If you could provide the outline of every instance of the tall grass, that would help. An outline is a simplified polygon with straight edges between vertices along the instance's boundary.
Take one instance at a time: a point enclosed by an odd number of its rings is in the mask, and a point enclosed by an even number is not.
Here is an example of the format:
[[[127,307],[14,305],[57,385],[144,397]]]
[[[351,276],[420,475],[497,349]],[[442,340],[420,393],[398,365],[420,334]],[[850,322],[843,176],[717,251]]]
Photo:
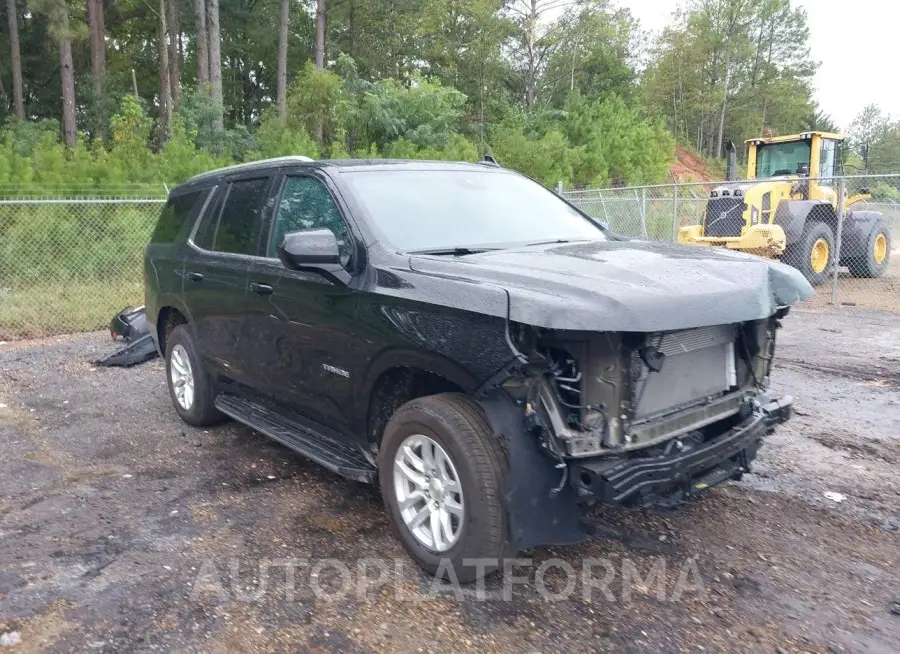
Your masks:
[[[142,303],[142,254],[161,207],[159,202],[132,204],[90,202],[74,203],[0,204],[0,339],[6,340],[97,329],[106,326],[114,313],[125,306]]]

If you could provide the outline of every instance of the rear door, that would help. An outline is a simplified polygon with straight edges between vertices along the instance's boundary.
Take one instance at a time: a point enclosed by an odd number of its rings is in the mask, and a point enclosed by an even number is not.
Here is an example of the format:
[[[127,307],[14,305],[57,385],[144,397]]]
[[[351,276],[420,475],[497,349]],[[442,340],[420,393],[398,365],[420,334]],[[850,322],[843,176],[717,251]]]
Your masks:
[[[145,251],[144,270],[146,315],[153,323],[151,332],[156,334],[155,323],[162,306],[180,306],[185,250],[184,243],[196,220],[205,206],[213,189],[207,187],[185,191],[178,189],[171,194],[162,212]]]
[[[287,269],[277,259],[277,248],[286,233],[309,229],[328,228],[334,232],[339,242],[345,267],[352,269],[353,238],[336,200],[322,178],[289,171],[279,182],[278,202],[265,247],[266,258],[252,262],[249,277],[249,311],[243,338],[254,354],[249,369],[253,386],[261,389],[274,400],[287,405],[322,425],[347,433],[347,407],[352,405],[353,362],[358,359],[358,343],[354,335],[357,294],[345,285],[315,273]]]
[[[184,264],[183,296],[201,353],[212,372],[239,381],[245,381],[248,355],[243,349],[242,332],[247,310],[247,276],[250,263],[261,255],[263,226],[273,175],[264,173],[229,180],[220,185],[208,211],[197,225],[189,241],[191,249]]]

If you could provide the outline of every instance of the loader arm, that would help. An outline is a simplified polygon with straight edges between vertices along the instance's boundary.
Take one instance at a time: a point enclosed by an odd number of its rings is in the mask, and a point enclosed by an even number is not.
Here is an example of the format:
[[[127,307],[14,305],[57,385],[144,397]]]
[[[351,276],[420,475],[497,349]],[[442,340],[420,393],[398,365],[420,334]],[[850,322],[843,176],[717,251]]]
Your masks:
[[[845,209],[851,206],[856,203],[861,202],[867,201],[871,199],[871,194],[868,192],[861,192],[863,193],[858,193],[848,198],[845,202]]]

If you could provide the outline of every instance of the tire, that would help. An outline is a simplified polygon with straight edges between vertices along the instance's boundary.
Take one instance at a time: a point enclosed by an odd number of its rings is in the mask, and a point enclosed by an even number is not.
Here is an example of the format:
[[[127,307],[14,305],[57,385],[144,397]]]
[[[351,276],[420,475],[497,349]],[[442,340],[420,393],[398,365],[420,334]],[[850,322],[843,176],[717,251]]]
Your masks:
[[[183,421],[193,426],[201,427],[208,426],[224,421],[226,417],[214,407],[216,392],[211,379],[203,366],[192,336],[187,325],[177,325],[166,340],[166,376],[170,397],[177,412]],[[186,365],[192,379],[192,390],[190,402],[186,402],[183,395],[179,393],[178,387],[186,385],[176,383],[175,378],[182,376]],[[181,375],[173,374],[173,369]]]
[[[799,241],[788,246],[781,260],[786,263],[800,270],[812,286],[819,286],[826,281],[834,263],[834,235],[832,229],[825,223],[817,221],[811,223],[806,226]]]
[[[414,560],[428,572],[453,580],[449,567],[457,580],[465,584],[495,572],[506,556],[512,556],[502,488],[508,466],[500,445],[477,404],[465,395],[445,393],[412,400],[400,407],[390,419],[385,429],[378,457],[379,480],[386,509],[396,534]],[[416,485],[394,465],[399,454],[402,458],[401,446],[406,445],[424,461],[427,442],[416,448],[417,437],[425,437],[435,443],[450,460],[449,470],[455,471],[462,497],[458,498],[449,482],[442,498],[439,489],[430,496],[435,502],[447,502],[438,505],[448,516],[450,531],[458,530],[455,540],[442,527],[441,516],[437,517],[439,531],[444,540],[443,545],[425,542],[408,525],[400,505],[400,488]],[[405,510],[407,516],[425,511],[426,497]],[[461,498],[462,515],[455,518],[449,508]],[[472,563],[464,564],[465,559],[487,559],[489,564],[480,568]],[[433,528],[430,517],[422,523],[426,539]],[[440,473],[432,476],[430,484],[442,477]]]
[[[850,259],[847,263],[850,273],[856,277],[873,278],[882,276],[888,267],[891,249],[891,233],[884,221],[878,221],[873,227],[867,240],[865,252]]]

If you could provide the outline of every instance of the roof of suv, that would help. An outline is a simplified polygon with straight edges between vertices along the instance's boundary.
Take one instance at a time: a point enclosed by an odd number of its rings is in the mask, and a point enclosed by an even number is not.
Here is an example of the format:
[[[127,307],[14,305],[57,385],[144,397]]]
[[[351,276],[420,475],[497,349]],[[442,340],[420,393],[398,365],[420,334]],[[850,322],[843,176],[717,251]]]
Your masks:
[[[190,178],[179,187],[190,186],[198,183],[215,181],[225,176],[232,174],[292,165],[303,165],[311,167],[323,168],[384,169],[392,168],[396,169],[417,170],[429,169],[495,170],[501,168],[495,164],[484,162],[474,163],[424,160],[384,159],[348,159],[314,160],[304,156],[286,156],[238,164],[201,173]]]

